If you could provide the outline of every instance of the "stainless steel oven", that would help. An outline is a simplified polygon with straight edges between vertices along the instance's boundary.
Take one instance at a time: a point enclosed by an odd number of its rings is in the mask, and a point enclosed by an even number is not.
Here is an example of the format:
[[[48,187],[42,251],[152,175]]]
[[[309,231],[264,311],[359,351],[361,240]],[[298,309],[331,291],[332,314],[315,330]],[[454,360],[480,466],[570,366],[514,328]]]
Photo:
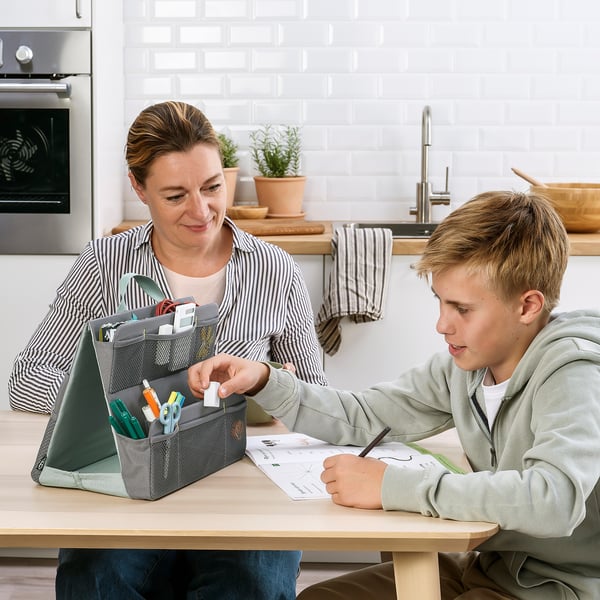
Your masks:
[[[89,30],[0,30],[0,254],[77,254],[92,237],[92,130],[91,105],[91,34]]]

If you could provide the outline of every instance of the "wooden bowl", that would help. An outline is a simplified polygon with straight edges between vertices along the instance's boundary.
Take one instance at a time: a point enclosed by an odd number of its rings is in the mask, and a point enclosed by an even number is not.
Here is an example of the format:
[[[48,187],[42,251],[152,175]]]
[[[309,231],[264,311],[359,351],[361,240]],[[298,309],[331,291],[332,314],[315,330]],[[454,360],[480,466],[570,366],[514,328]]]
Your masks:
[[[547,183],[546,187],[538,186],[531,186],[530,191],[535,194],[546,197],[551,203],[559,215],[565,226],[567,232],[576,233],[590,233],[600,230],[600,183]]]
[[[226,212],[227,216],[234,220],[251,219],[261,219],[266,217],[269,209],[266,207],[255,205],[240,205],[227,208]]]

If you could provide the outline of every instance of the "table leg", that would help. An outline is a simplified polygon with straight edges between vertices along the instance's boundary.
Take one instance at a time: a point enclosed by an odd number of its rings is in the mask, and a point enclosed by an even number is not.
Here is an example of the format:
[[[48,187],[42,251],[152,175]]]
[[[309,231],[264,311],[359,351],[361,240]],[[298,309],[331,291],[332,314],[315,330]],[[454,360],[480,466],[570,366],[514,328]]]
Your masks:
[[[438,558],[437,552],[393,552],[393,558],[394,572],[397,600],[440,600],[441,596],[440,589]]]

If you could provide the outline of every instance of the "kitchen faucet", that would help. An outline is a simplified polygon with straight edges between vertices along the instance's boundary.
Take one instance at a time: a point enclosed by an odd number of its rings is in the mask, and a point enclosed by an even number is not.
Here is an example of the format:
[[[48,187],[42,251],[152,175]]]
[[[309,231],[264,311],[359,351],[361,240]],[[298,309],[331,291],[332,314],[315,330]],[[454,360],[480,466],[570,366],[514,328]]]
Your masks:
[[[416,223],[431,223],[431,205],[450,205],[450,193],[448,189],[448,180],[449,168],[446,166],[446,179],[444,191],[433,191],[432,184],[428,181],[429,159],[429,148],[431,145],[431,109],[428,105],[423,108],[422,121],[421,167],[421,181],[417,183],[416,207],[410,209],[410,215],[416,215]]]

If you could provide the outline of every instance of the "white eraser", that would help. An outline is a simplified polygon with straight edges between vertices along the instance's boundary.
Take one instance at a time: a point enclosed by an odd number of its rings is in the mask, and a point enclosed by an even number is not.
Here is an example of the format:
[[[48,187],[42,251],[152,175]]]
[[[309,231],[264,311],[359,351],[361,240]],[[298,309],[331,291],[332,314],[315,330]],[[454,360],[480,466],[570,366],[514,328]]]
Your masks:
[[[218,396],[217,391],[219,387],[219,382],[213,382],[210,382],[209,386],[204,392],[204,405],[211,407],[220,407],[220,399]]]

